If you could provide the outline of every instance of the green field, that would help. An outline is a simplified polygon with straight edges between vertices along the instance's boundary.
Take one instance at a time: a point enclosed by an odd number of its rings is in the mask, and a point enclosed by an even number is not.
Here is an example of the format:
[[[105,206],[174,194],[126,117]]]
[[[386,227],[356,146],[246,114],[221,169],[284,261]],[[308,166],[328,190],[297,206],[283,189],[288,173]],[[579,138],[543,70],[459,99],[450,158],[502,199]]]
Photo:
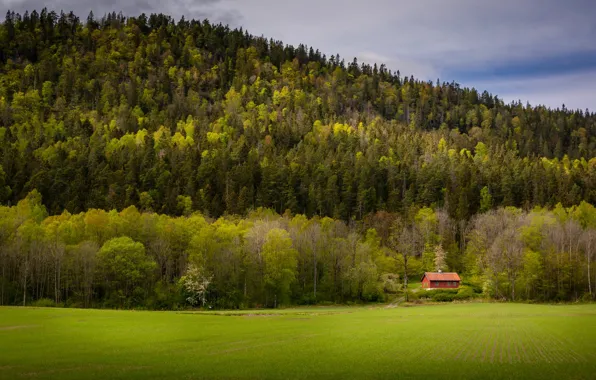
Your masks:
[[[235,379],[388,378],[532,378],[587,379],[596,377],[596,305],[559,306],[480,303],[389,308],[380,307],[295,309],[279,311],[203,313],[144,312],[66,309],[0,308],[0,379],[34,378],[39,379],[203,379],[216,378]]]

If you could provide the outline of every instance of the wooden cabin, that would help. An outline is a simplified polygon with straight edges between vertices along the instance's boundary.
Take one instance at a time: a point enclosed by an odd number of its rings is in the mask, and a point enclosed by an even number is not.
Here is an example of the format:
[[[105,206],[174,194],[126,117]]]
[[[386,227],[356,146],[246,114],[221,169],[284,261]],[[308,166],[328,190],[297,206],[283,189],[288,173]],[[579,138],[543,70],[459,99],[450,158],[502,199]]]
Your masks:
[[[423,276],[421,280],[423,289],[431,290],[432,289],[455,289],[459,288],[461,280],[458,274],[453,272],[444,272],[446,273],[440,272],[426,272]]]

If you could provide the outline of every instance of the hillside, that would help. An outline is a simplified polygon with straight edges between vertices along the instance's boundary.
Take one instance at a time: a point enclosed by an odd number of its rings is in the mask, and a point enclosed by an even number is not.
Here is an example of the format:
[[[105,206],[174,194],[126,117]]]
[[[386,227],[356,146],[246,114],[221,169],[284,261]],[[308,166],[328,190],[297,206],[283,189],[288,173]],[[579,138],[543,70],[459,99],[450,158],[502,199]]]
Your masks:
[[[379,210],[403,212],[413,205],[446,207],[453,218],[466,220],[481,209],[481,193],[491,197],[491,206],[571,205],[596,201],[596,115],[592,113],[503,103],[498,97],[449,83],[427,83],[403,76],[382,66],[368,66],[329,56],[304,46],[293,47],[204,21],[175,21],[163,14],[128,18],[112,14],[96,21],[92,16],[81,22],[75,15],[42,11],[20,16],[10,12],[0,28],[0,166],[0,203],[15,203],[36,188],[51,213],[78,212],[91,208],[122,209],[131,205],[168,214],[182,214],[185,206],[215,217],[225,214],[241,214],[258,207],[351,220]]]
[[[409,284],[426,271],[442,269],[460,272],[466,287],[457,299],[488,297],[504,300],[570,301],[595,299],[596,195],[596,119],[595,113],[503,103],[497,96],[449,83],[419,81],[381,66],[362,65],[303,46],[294,47],[209,22],[174,20],[162,14],[127,18],[114,14],[80,21],[75,15],[45,12],[20,15],[8,12],[0,32],[0,304],[59,304],[64,306],[171,309],[197,305],[233,308],[302,304],[388,301],[400,297]]]

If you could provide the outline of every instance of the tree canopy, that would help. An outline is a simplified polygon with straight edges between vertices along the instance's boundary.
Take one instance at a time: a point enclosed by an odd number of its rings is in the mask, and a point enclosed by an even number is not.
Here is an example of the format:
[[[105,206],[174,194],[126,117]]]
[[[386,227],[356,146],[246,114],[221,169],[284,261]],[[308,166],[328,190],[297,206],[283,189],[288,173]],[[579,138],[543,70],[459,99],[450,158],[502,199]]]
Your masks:
[[[509,104],[490,94],[449,82],[423,82],[381,66],[350,62],[303,45],[295,47],[224,26],[197,20],[175,20],[165,15],[127,17],[111,13],[98,20],[91,15],[83,21],[71,13],[58,14],[45,10],[19,15],[9,11],[0,29],[0,203],[14,204],[36,188],[51,214],[85,211],[92,208],[121,210],[134,204],[139,210],[186,216],[197,210],[214,218],[226,214],[244,214],[259,207],[350,220],[381,210],[402,213],[413,205],[445,207],[453,218],[467,220],[479,211],[501,206],[531,207],[596,203],[596,116],[588,111],[535,107],[517,102]]]

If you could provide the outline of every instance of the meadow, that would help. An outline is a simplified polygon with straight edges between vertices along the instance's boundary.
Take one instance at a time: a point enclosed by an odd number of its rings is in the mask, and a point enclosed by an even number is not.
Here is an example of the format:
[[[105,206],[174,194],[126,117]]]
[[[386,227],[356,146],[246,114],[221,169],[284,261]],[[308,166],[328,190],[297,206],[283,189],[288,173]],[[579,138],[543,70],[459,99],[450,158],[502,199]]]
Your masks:
[[[327,379],[464,378],[468,379],[535,378],[593,379],[596,372],[596,305],[569,305],[563,306],[481,303],[386,308],[382,306],[322,308],[303,308],[269,311],[217,312],[153,312],[39,308],[0,308],[0,379],[304,379],[323,378]]]

